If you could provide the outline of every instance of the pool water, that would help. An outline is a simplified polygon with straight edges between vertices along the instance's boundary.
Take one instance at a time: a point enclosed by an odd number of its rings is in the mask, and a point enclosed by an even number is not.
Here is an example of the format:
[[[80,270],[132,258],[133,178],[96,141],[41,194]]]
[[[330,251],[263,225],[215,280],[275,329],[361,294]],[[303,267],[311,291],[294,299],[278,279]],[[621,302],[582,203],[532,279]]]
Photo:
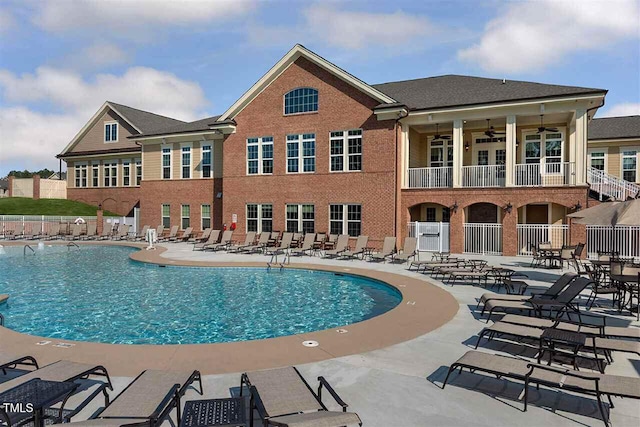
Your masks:
[[[59,339],[125,344],[162,344],[217,343],[270,338],[344,326],[380,315],[398,305],[402,297],[396,289],[377,281],[360,277],[319,271],[290,269],[267,272],[265,268],[212,268],[164,267],[132,261],[128,256],[135,248],[82,245],[79,249],[62,246],[49,246],[24,256],[22,247],[5,247],[0,254],[0,294],[10,294],[9,300],[0,306],[0,312],[5,316],[5,327],[24,333]]]

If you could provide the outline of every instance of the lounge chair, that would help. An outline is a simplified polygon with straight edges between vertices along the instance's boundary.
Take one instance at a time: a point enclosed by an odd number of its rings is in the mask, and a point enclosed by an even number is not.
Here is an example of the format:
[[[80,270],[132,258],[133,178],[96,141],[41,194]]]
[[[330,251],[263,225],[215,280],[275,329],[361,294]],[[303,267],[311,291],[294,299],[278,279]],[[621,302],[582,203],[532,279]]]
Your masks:
[[[314,249],[317,250],[322,250],[324,246],[325,240],[326,242],[327,237],[326,233],[316,233],[316,238],[314,242]]]
[[[338,257],[347,250],[349,242],[349,235],[339,235],[334,249],[328,249],[324,251],[324,258],[334,258]]]
[[[323,242],[322,249],[324,250],[328,250],[335,249],[336,247],[339,236],[338,234],[329,234],[325,241]]]
[[[146,237],[147,231],[149,230],[150,226],[148,225],[144,225],[142,229],[132,237],[132,240],[139,241],[144,240]]]
[[[338,427],[350,425],[363,425],[357,413],[347,412],[347,406],[323,376],[318,377],[319,385],[317,394],[313,392],[311,387],[295,367],[282,368],[243,373],[241,377],[240,394],[242,396],[244,386],[249,388],[253,407],[249,407],[250,419],[249,425],[253,425],[254,407],[264,422],[264,426],[309,426]],[[342,412],[328,410],[321,398],[321,393],[323,386],[342,408]]]
[[[110,224],[105,224],[104,223],[102,232],[97,238],[97,240],[106,240],[110,238],[112,234],[112,229]]]
[[[192,235],[193,229],[192,227],[187,227],[182,233],[180,236],[175,236],[169,239],[170,242],[178,242],[187,240]]]
[[[218,242],[218,240],[220,236],[221,231],[219,230],[213,230],[209,235],[208,239],[205,241],[197,243],[194,244],[194,246],[192,250],[204,250],[207,245],[212,245]]]
[[[317,235],[314,233],[306,233],[300,247],[292,249],[290,252],[291,255],[299,256],[304,255],[310,255],[314,248],[315,236]]]
[[[573,273],[565,273],[554,282],[548,289],[541,293],[533,294],[529,296],[521,295],[502,294],[492,293],[494,292],[485,293],[481,296],[476,308],[481,304],[485,304],[491,300],[522,301],[526,301],[532,298],[536,297],[548,299],[555,299],[561,291],[566,288],[567,285],[578,277],[578,275]]]
[[[198,243],[206,241],[209,237],[212,231],[211,228],[207,228],[201,232],[198,236],[194,236],[190,237],[187,241],[189,243]]]
[[[84,240],[92,240],[96,238],[97,230],[97,225],[94,223],[88,223],[87,226],[87,232],[85,236],[84,235]]]
[[[472,350],[466,353],[450,366],[442,387],[444,389],[452,372],[456,369],[466,368],[473,372],[483,372],[500,377],[524,381],[524,411],[527,411],[529,384],[543,385],[554,389],[560,392],[564,390],[587,395],[596,396],[600,412],[605,426],[609,427],[608,420],[601,397],[606,395],[612,408],[611,396],[625,397],[635,399],[640,399],[640,378],[594,373],[588,373],[553,367],[510,357],[486,353]]]
[[[16,240],[24,237],[24,227],[22,223],[18,223],[14,229],[9,231],[9,239],[12,240]]]
[[[263,252],[267,245],[270,237],[270,233],[266,232],[262,232],[256,244],[244,248],[239,252],[250,254],[256,252]]]
[[[282,236],[280,243],[277,247],[269,248],[265,251],[265,255],[270,255],[272,256],[285,253],[291,246],[292,241],[293,237],[293,233],[285,232]]]
[[[2,352],[0,350],[0,369],[5,376],[6,374],[6,369],[14,369],[20,366],[31,367],[35,367],[35,369],[38,369],[38,364],[36,360],[33,356],[17,356],[13,354]]]
[[[226,230],[223,234],[221,239],[219,243],[207,244],[203,246],[203,250],[211,250],[215,251],[225,249],[229,246],[232,239],[233,231],[231,230]]]
[[[66,236],[66,240],[79,240],[82,230],[82,224],[74,224],[72,229],[72,233],[70,235]]]
[[[369,261],[385,261],[387,258],[392,256],[396,251],[396,237],[385,237],[383,244],[383,247],[380,253],[370,255]]]
[[[51,223],[49,227],[49,230],[47,230],[42,234],[42,238],[48,240],[57,239],[60,232],[60,224],[58,223]]]
[[[256,235],[256,232],[248,232],[245,237],[244,243],[240,244],[241,243],[232,244],[228,246],[227,251],[236,253],[241,251],[250,246],[254,243]]]
[[[158,225],[156,228],[156,234],[157,238],[158,238],[162,237],[164,233],[164,228],[166,228],[162,225]]]
[[[70,423],[72,427],[91,426],[122,426],[132,424],[143,425],[151,427],[159,426],[162,422],[168,418],[173,409],[177,407],[177,421],[176,425],[180,425],[181,418],[180,405],[180,400],[190,385],[198,380],[200,387],[199,394],[203,395],[201,376],[199,371],[187,372],[146,370],[136,377],[115,399],[93,418],[89,420]]]
[[[541,317],[542,311],[549,311],[550,315],[556,310],[556,317],[569,310],[579,313],[579,312],[573,301],[584,289],[593,284],[592,280],[582,277],[577,277],[562,291],[554,299],[536,297],[523,301],[490,300],[483,306],[483,313],[488,309],[487,323],[494,311],[499,310],[505,312],[511,309],[523,311],[536,312]]]
[[[178,232],[179,228],[177,225],[171,227],[169,234],[165,236],[162,236],[158,235],[158,242],[163,242],[168,241],[173,238],[175,238]]]
[[[339,254],[340,257],[349,259],[353,258],[357,258],[359,255],[363,260],[367,249],[368,240],[368,236],[358,236],[355,247],[353,250],[348,249]]]
[[[417,238],[413,237],[406,237],[404,242],[403,251],[393,254],[391,258],[391,262],[395,262],[398,261],[403,263],[406,262],[411,258],[415,258],[417,246]]]
[[[418,260],[414,258],[409,265],[408,270],[411,271],[415,267],[418,273],[421,269],[425,269],[430,266],[440,264],[444,262],[449,262],[453,264],[457,264],[459,258],[446,255],[442,255],[437,253],[433,253],[431,259],[432,260]]]
[[[126,224],[121,224],[118,229],[118,233],[114,236],[114,240],[127,240],[129,235],[129,233],[130,225]]]

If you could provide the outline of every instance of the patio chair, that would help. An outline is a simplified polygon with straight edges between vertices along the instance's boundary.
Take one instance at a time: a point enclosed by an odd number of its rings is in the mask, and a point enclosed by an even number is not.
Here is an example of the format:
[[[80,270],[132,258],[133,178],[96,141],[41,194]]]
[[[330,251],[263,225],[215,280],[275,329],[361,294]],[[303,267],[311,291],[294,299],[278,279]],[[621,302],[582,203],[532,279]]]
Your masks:
[[[256,252],[263,252],[267,245],[270,237],[270,233],[266,232],[262,232],[264,233],[260,233],[258,240],[255,244],[243,248],[240,252],[247,254],[250,254]]]
[[[102,232],[97,238],[97,240],[107,240],[111,237],[112,233],[112,229],[110,224],[105,224],[104,223]]]
[[[335,249],[339,236],[338,234],[329,234],[325,241],[323,242],[322,249],[324,250],[328,250]]]
[[[198,371],[189,372],[146,370],[139,375],[109,404],[90,420],[70,423],[75,427],[88,426],[122,426],[131,424],[144,425],[151,427],[159,426],[162,422],[168,419],[171,412],[176,408],[177,414],[177,421],[176,425],[180,425],[181,419],[181,398],[189,387],[197,381],[200,387],[199,394],[203,394],[201,375]]]
[[[82,231],[82,224],[74,224],[72,229],[72,233],[70,235],[66,236],[66,240],[80,240],[80,236]]]
[[[250,246],[254,243],[256,235],[256,232],[248,232],[245,237],[244,243],[238,243],[229,245],[227,249],[228,252],[231,252],[236,253],[241,251],[245,248]]]
[[[301,243],[303,238],[303,234],[299,232],[294,232],[293,235],[291,248],[297,248],[299,247]]]
[[[207,245],[212,245],[217,243],[220,236],[221,231],[219,230],[213,230],[209,235],[209,236],[206,241],[202,241],[194,244],[194,246],[191,250],[204,250]]]
[[[349,235],[339,235],[334,249],[329,249],[324,251],[324,258],[335,258],[341,255],[345,250],[346,252],[349,242]]]
[[[530,265],[530,267],[534,267],[532,268],[538,267],[543,264],[547,262],[548,258],[548,256],[544,253],[539,252],[538,248],[534,245],[531,245],[530,247],[532,255],[532,261]]]
[[[164,232],[164,226],[162,225],[158,225],[156,228],[156,234],[157,238],[159,238],[163,236]]]
[[[35,369],[38,369],[38,364],[36,360],[33,356],[17,356],[13,354],[7,353],[0,351],[0,370],[2,371],[3,375],[7,375],[6,369],[14,369],[19,366],[30,367],[35,367]]]
[[[211,228],[206,228],[206,229],[202,231],[199,235],[195,236],[191,236],[187,241],[189,243],[193,243],[193,244],[202,242],[207,240],[212,231]]]
[[[310,255],[313,250],[316,237],[316,233],[306,233],[303,240],[301,244],[298,248],[295,248],[290,251],[290,255],[300,256],[303,255]]]
[[[338,427],[352,425],[363,425],[357,413],[347,412],[348,406],[339,396],[324,377],[318,377],[318,394],[314,393],[309,384],[295,367],[281,368],[243,373],[241,377],[240,393],[242,397],[244,386],[248,387],[251,396],[249,412],[250,416],[250,425],[253,425],[254,409],[257,410],[265,426],[306,426]],[[328,410],[322,400],[322,391],[324,387],[333,398],[342,408],[342,412]]]
[[[357,237],[355,248],[352,250],[348,249],[342,252],[339,256],[343,258],[351,259],[356,258],[359,256],[364,260],[365,252],[367,249],[368,240],[368,236],[361,236],[363,235]]]
[[[97,224],[93,223],[88,223],[87,226],[87,231],[85,237],[84,235],[84,240],[92,240],[96,238],[97,236]]]
[[[608,427],[608,418],[602,402],[602,396],[606,396],[612,408],[611,396],[625,397],[635,399],[640,399],[640,378],[619,376],[597,373],[586,373],[548,366],[529,362],[525,360],[471,350],[466,353],[450,366],[442,387],[444,389],[452,372],[458,369],[466,368],[473,372],[484,372],[499,377],[522,381],[524,381],[524,412],[527,408],[529,384],[547,386],[560,392],[569,391],[596,397],[603,422]]]
[[[618,287],[610,283],[603,280],[604,278],[600,271],[596,270],[593,265],[584,264],[584,268],[588,276],[594,282],[591,288],[591,292],[585,305],[589,311],[595,302],[599,295],[611,295],[612,307],[615,307],[617,301],[620,295],[620,291]]]
[[[230,244],[232,239],[233,231],[231,230],[225,230],[219,243],[205,244],[202,250],[211,250],[216,251],[220,250],[227,249]]]
[[[176,237],[179,230],[179,226],[175,225],[173,226],[172,226],[168,235],[164,236],[158,235],[158,242],[164,242]]]
[[[150,226],[148,225],[144,225],[142,229],[133,236],[132,235],[132,240],[137,241],[145,240],[147,232],[149,230]]]
[[[382,251],[376,254],[372,254],[369,258],[369,261],[385,261],[387,258],[392,256],[396,251],[396,238],[389,236],[384,238]]]
[[[398,261],[402,263],[407,262],[411,258],[415,258],[417,246],[417,238],[413,237],[406,237],[404,241],[404,245],[402,251],[396,253],[391,256],[391,262],[398,262]]]
[[[549,311],[550,317],[552,317],[553,311],[556,310],[556,318],[569,310],[579,313],[577,306],[572,302],[584,289],[593,284],[592,280],[582,277],[576,277],[570,284],[554,298],[550,298],[534,297],[528,300],[524,301],[488,300],[484,306],[483,313],[487,310],[489,311],[487,322],[491,317],[494,311],[498,310],[505,312],[511,309],[522,311],[536,312],[540,318],[543,311]]]
[[[43,239],[50,240],[57,239],[59,235],[60,231],[60,224],[58,223],[50,223],[49,230],[45,230],[45,231],[42,236]]]
[[[170,242],[178,242],[187,240],[192,235],[193,229],[192,227],[187,227],[180,235],[180,236],[177,235],[169,239]]]
[[[266,255],[270,255],[272,256],[285,253],[290,247],[292,242],[293,237],[293,233],[285,232],[282,236],[279,246],[268,249],[265,252]]]
[[[324,246],[325,240],[326,242],[327,237],[326,233],[316,233],[316,238],[314,242],[314,249],[318,250],[322,250]]]
[[[9,240],[16,240],[22,238],[24,235],[24,226],[22,223],[18,223],[13,230],[9,230],[9,236],[8,234]]]

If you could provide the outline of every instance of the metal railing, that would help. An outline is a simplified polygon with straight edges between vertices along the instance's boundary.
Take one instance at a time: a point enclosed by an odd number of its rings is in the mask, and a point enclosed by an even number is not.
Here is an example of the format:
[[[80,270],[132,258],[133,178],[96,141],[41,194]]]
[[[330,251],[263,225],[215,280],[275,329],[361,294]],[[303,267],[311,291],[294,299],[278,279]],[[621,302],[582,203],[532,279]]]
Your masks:
[[[528,256],[532,254],[531,247],[537,246],[543,242],[550,242],[553,248],[561,248],[569,242],[569,226],[566,224],[517,224],[518,246],[518,256]]]
[[[640,258],[640,226],[608,226],[586,225],[586,244],[587,256],[591,259],[597,258],[598,252],[618,252],[620,256],[624,258],[635,258],[637,262]]]
[[[541,163],[519,164],[515,164],[515,186],[570,186],[575,185],[576,181],[575,176],[575,163],[571,162],[560,162],[556,163]]]
[[[449,252],[450,248],[450,224],[446,222],[410,222],[408,225],[408,235],[411,237],[416,237],[418,241],[417,251],[438,252]]]
[[[473,166],[462,166],[462,187],[504,187],[505,183],[505,165],[477,165]]]
[[[599,199],[603,201],[603,196],[616,200],[623,201],[636,197],[640,194],[640,186],[607,173],[601,170],[591,167],[589,167],[587,171],[587,181],[590,185],[592,190],[599,193]]]
[[[408,180],[407,178],[408,188],[443,188],[452,187],[452,175],[453,167],[425,167],[423,168],[408,168]]]
[[[502,255],[502,224],[488,223],[464,223],[464,253],[473,254]]]

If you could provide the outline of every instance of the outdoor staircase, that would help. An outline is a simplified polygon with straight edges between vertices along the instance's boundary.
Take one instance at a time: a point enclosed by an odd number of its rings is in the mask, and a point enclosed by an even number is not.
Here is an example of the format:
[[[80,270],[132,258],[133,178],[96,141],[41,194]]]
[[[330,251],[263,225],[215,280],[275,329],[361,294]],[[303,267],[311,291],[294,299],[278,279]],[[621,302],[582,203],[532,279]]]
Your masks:
[[[590,190],[596,192],[600,201],[607,199],[617,201],[624,201],[630,198],[635,198],[640,196],[640,186],[617,177],[595,168],[589,166],[587,173],[587,181],[590,185]]]

